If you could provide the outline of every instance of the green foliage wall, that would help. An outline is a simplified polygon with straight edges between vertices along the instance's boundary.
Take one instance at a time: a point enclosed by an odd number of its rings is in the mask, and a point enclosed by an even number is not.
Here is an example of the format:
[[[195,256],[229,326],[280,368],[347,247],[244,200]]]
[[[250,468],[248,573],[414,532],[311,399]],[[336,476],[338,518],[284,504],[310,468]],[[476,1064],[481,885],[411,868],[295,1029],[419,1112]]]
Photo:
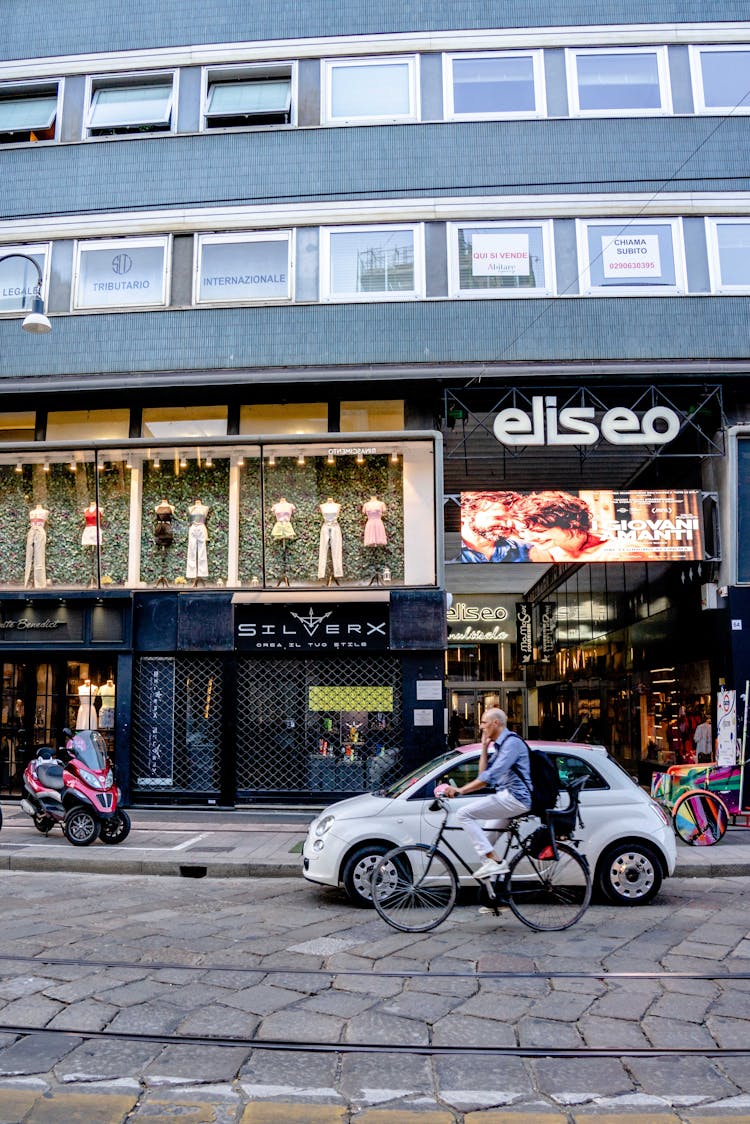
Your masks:
[[[178,577],[184,580],[187,559],[189,516],[189,507],[198,499],[210,508],[206,523],[207,528],[208,584],[226,583],[228,566],[228,536],[229,458],[215,459],[211,468],[191,459],[186,467],[182,468],[174,458],[162,460],[158,469],[149,461],[144,463],[142,501],[141,581],[154,585],[161,574],[162,552],[155,544],[153,532],[155,518],[154,509],[163,498],[175,507],[173,545],[164,551],[164,574],[171,585]]]

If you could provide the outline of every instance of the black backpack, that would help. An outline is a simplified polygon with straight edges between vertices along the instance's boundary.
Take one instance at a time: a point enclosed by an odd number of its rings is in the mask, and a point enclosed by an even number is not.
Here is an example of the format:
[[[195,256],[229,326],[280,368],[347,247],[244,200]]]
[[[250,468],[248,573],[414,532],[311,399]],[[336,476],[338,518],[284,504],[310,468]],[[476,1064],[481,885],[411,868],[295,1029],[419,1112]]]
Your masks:
[[[543,823],[547,823],[547,812],[554,809],[561,791],[561,785],[559,775],[553,759],[544,751],[533,749],[527,745],[530,762],[531,788],[531,813],[539,818]],[[519,770],[514,766],[517,775],[521,776]]]

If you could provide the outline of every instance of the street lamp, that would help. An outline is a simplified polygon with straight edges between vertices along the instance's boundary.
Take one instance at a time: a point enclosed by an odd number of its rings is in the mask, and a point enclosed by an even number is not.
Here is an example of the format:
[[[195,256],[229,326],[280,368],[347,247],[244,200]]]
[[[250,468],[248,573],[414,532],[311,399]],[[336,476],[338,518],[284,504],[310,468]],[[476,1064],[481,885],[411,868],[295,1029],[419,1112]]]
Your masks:
[[[51,331],[51,324],[45,313],[44,301],[41,295],[43,281],[40,267],[36,260],[26,254],[18,253],[11,253],[0,257],[0,263],[13,258],[23,259],[31,263],[37,272],[37,283],[34,295],[32,299],[32,309],[23,320],[22,328],[28,332],[35,334],[43,334]]]

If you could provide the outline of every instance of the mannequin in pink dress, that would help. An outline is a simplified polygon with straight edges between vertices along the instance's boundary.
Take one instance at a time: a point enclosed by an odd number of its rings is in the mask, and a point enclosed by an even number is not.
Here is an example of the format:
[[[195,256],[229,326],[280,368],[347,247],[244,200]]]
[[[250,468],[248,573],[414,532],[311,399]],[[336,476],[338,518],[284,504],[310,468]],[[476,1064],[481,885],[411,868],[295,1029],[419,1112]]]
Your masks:
[[[383,516],[387,510],[386,504],[373,495],[362,506],[362,513],[366,515],[367,519],[364,530],[364,545],[375,547],[386,546],[388,541],[386,531],[382,521]]]

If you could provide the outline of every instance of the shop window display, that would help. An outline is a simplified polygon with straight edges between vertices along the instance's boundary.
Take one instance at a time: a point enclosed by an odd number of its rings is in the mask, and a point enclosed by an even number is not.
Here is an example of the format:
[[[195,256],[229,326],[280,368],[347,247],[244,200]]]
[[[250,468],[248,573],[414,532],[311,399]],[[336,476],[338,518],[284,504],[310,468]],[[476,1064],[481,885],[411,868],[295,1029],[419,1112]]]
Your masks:
[[[229,458],[197,452],[188,457],[177,451],[164,449],[143,464],[141,562],[140,580],[148,585],[226,585],[228,578],[229,496]]]
[[[386,454],[329,456],[300,454],[273,457],[273,465],[267,457],[265,474],[266,580],[268,585],[357,584],[403,582],[404,536],[402,462]],[[285,524],[279,517],[281,501],[294,507]],[[247,585],[247,569],[241,566],[241,581]]]

